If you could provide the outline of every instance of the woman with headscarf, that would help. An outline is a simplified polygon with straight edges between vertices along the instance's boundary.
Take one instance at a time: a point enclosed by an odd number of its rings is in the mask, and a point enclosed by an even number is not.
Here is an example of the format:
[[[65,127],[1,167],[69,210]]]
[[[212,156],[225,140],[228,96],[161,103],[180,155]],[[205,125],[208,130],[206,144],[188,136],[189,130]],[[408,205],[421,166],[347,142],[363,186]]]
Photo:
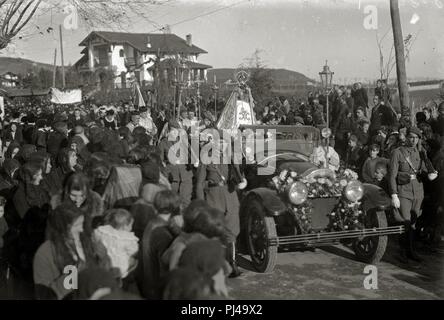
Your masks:
[[[89,179],[82,173],[73,173],[68,176],[65,182],[62,195],[54,195],[51,200],[51,205],[53,209],[57,208],[61,204],[67,203],[75,206],[81,210],[85,217],[85,231],[90,233],[93,228],[93,221],[96,217],[96,221],[101,219],[104,211],[104,206],[103,201],[99,194],[91,190]]]
[[[29,144],[24,144],[20,149],[20,150],[17,155],[16,158],[22,165],[26,163],[29,159],[32,153],[36,152],[37,150],[35,145]]]
[[[21,180],[12,200],[18,215],[23,219],[28,210],[34,207],[41,208],[46,204],[49,204],[49,196],[45,190],[41,186],[41,182],[43,178],[43,171],[40,165],[33,162],[28,162],[21,169],[20,176]]]
[[[20,145],[19,143],[14,141],[10,143],[5,152],[4,158],[7,159],[15,159],[15,157],[19,154],[20,150]]]
[[[67,277],[72,274],[74,268],[79,271],[91,266],[95,266],[104,267],[106,271],[110,269],[110,262],[106,255],[106,250],[89,235],[84,232],[84,215],[80,209],[68,203],[60,206],[51,214],[48,220],[48,240],[43,243],[36,252],[33,263],[33,275],[35,287],[36,299],[47,299],[49,298],[62,299],[68,295],[73,289],[65,285]]]
[[[72,173],[78,171],[79,168],[77,164],[77,155],[75,151],[69,148],[63,148],[59,153],[57,157],[57,165],[46,178],[45,181],[50,191],[50,196],[52,196],[60,193],[63,188],[64,182],[67,176]]]
[[[11,191],[15,191],[15,187],[18,185],[18,181],[16,179],[16,171],[20,168],[20,164],[17,160],[13,159],[5,159],[3,163],[1,172],[0,173],[0,195],[6,198],[6,199],[10,199],[12,196]]]

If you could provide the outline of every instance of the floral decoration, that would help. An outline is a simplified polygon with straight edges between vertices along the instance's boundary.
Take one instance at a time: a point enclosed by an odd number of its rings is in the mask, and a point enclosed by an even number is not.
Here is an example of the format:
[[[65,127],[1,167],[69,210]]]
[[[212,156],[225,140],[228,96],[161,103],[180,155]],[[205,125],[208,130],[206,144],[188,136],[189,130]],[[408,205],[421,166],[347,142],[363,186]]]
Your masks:
[[[308,178],[299,176],[295,171],[289,170],[283,170],[272,179],[272,184],[279,194],[286,195],[290,186],[295,182],[299,181],[307,187],[308,191],[308,199],[302,205],[294,205],[290,204],[290,208],[293,213],[296,220],[301,229],[302,233],[308,233],[312,232],[311,225],[311,217],[313,208],[310,199],[319,198],[342,197],[344,189],[350,182],[358,179],[357,173],[349,169],[344,169],[329,177]],[[354,203],[350,203],[346,200],[341,200],[331,213],[328,214],[329,220],[328,230],[333,231],[352,230],[362,228],[362,219],[363,213],[360,207],[360,202]]]
[[[329,221],[328,230],[331,231],[354,230],[358,230],[364,228],[363,221],[363,212],[361,209],[361,202],[351,203],[346,203],[341,200],[334,209],[329,215]]]

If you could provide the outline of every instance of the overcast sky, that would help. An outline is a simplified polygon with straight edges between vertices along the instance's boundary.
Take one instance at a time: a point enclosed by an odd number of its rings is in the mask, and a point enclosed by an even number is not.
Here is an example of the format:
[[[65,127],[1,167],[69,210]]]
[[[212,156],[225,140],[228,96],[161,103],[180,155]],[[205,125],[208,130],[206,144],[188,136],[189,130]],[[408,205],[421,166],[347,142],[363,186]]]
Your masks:
[[[202,55],[198,60],[217,68],[238,66],[257,49],[263,50],[262,56],[268,66],[274,68],[284,68],[300,72],[312,78],[318,78],[318,74],[327,58],[337,80],[344,78],[373,78],[379,75],[379,54],[376,42],[376,32],[381,37],[390,30],[383,44],[384,54],[388,57],[392,41],[389,1],[342,0],[192,0],[176,0],[163,7],[155,7],[151,10],[150,19],[159,25],[172,24],[172,32],[184,38],[186,34],[192,33],[194,44],[206,50],[208,54]],[[401,17],[404,37],[410,34],[417,37],[413,45],[407,67],[408,77],[417,77],[444,78],[444,9],[441,4],[444,0],[400,0]],[[28,34],[33,35],[15,41],[6,54],[48,63],[53,61],[54,48],[58,45],[58,24],[63,23],[64,15],[47,12],[37,18],[35,23],[28,28]],[[77,46],[91,30],[80,21],[78,30],[64,30],[65,56],[65,63],[75,63],[80,57],[81,47]],[[363,24],[365,17],[364,8],[369,5],[375,5],[378,10],[378,30],[367,30]],[[132,25],[121,31],[140,32],[152,32],[157,28],[145,20],[135,19]],[[39,35],[36,25],[43,29],[52,26],[56,32]],[[192,18],[220,8],[220,11],[196,19]],[[174,24],[188,18],[192,21]],[[414,13],[418,17],[412,20]]]

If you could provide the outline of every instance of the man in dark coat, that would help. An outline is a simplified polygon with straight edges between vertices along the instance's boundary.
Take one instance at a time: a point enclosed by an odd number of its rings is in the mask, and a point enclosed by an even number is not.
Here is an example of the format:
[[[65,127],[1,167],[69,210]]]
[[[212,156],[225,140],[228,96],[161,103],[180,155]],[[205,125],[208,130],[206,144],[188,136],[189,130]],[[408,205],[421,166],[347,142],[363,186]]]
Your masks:
[[[370,121],[371,123],[369,130],[370,136],[376,135],[383,125],[388,128],[394,128],[397,122],[397,118],[392,108],[386,105],[385,104],[378,96],[375,96],[373,100],[375,106],[373,107]]]
[[[335,151],[339,154],[340,158],[344,158],[346,151],[348,138],[348,134],[352,132],[353,128],[352,110],[350,110],[344,98],[345,97],[340,97],[336,109],[337,116],[334,122],[332,122],[332,131],[335,137]]]
[[[352,96],[354,100],[355,114],[358,107],[362,107],[365,112],[366,116],[367,115],[368,107],[368,97],[367,92],[363,87],[362,89],[362,84],[359,82],[354,84],[354,89],[352,92]]]
[[[50,153],[52,158],[54,161],[54,163],[60,150],[68,146],[68,127],[66,123],[64,122],[56,122],[54,125],[54,131],[50,133],[48,137],[47,144],[48,153]]]
[[[236,264],[236,254],[235,245],[236,239],[240,232],[239,210],[240,206],[236,189],[236,185],[243,189],[246,185],[246,180],[242,178],[238,165],[223,163],[223,155],[226,159],[229,144],[223,140],[221,140],[220,146],[215,145],[212,150],[211,163],[205,164],[200,164],[196,176],[196,195],[197,199],[205,200],[208,205],[225,213],[225,218],[227,230],[227,238],[226,242],[229,243],[229,261],[233,268],[233,272],[232,276],[237,276],[240,274]]]

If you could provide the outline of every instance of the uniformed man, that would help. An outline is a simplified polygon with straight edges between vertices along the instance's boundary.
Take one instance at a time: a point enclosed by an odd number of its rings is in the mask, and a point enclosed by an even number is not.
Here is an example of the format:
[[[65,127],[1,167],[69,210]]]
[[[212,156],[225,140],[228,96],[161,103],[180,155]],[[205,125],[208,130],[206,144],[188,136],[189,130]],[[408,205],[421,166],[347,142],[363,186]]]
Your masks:
[[[181,203],[184,208],[188,206],[191,201],[193,186],[192,179],[193,181],[193,168],[188,163],[186,154],[189,150],[188,146],[185,142],[182,149],[178,147],[178,142],[182,139],[188,139],[186,133],[181,131],[179,124],[174,120],[170,120],[167,127],[168,132],[166,137],[162,138],[158,146],[160,151],[160,156],[161,160],[165,166],[165,173],[171,183],[172,191],[177,192],[181,199]],[[177,148],[176,152],[169,155],[171,147]]]
[[[416,220],[421,214],[421,206],[424,196],[422,180],[426,174],[429,180],[434,180],[437,176],[437,172],[427,172],[427,168],[418,148],[420,145],[421,131],[415,127],[411,127],[407,133],[407,145],[399,147],[393,151],[390,161],[389,183],[389,187],[392,199],[392,203],[395,209],[395,219],[405,226],[406,232],[400,236],[401,256],[401,261],[407,264],[409,258],[420,263],[420,258],[416,253],[413,246],[414,234],[413,230]]]
[[[236,262],[236,254],[235,243],[240,231],[239,212],[240,206],[236,188],[241,189],[246,188],[246,180],[242,178],[238,165],[233,164],[223,163],[222,159],[224,154],[227,155],[229,143],[221,139],[219,148],[215,146],[212,150],[216,155],[212,157],[212,163],[207,164],[201,163],[196,174],[196,195],[197,199],[204,199],[212,207],[220,210],[225,213],[225,219],[227,230],[226,239],[228,260],[233,269],[232,278],[240,275]]]

